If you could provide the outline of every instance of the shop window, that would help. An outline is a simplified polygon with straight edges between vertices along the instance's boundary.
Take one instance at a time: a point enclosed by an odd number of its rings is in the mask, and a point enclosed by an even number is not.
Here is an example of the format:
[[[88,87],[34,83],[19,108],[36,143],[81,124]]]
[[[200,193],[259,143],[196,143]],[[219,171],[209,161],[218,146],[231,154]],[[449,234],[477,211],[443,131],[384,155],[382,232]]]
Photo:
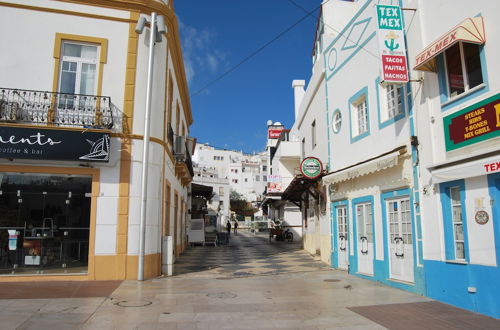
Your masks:
[[[480,46],[475,44],[464,43],[459,42],[454,45],[445,51],[444,55],[446,76],[446,83],[449,97],[452,98],[457,96],[483,83],[483,77],[480,56]]]
[[[443,213],[445,240],[445,244],[446,260],[468,261],[467,250],[467,232],[465,214],[465,198],[464,181],[462,180],[441,184],[441,200],[443,209]]]
[[[368,135],[369,135],[369,118],[368,114],[367,93],[367,88],[365,87],[360,91],[350,98],[349,103],[350,112],[351,128],[351,142],[354,142]]]
[[[0,212],[2,216],[0,220],[0,274],[11,275],[87,273],[89,244],[91,193],[92,180],[91,176],[26,174],[3,172],[0,176]]]

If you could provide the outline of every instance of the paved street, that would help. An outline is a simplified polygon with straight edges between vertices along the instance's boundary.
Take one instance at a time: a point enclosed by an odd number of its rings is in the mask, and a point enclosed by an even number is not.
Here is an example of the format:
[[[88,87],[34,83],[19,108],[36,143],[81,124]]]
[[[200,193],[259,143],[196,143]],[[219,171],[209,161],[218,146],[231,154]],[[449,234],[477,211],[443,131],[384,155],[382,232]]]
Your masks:
[[[115,283],[95,283],[93,289],[83,290],[80,285],[70,290],[65,286],[46,291],[43,299],[33,299],[33,295],[27,294],[29,299],[20,299],[24,291],[18,286],[16,299],[0,299],[0,329],[235,329],[469,329],[500,329],[500,321],[461,310],[403,291],[391,288],[330,269],[301,250],[298,243],[273,242],[269,243],[265,234],[254,235],[242,232],[237,236],[232,235],[228,246],[191,247],[178,261],[175,277],[154,279],[142,282],[126,281],[110,294],[110,289]],[[8,284],[0,288],[4,292],[9,290]],[[66,291],[68,298],[61,298]],[[28,287],[36,287],[32,282]],[[49,294],[55,290],[58,294]]]

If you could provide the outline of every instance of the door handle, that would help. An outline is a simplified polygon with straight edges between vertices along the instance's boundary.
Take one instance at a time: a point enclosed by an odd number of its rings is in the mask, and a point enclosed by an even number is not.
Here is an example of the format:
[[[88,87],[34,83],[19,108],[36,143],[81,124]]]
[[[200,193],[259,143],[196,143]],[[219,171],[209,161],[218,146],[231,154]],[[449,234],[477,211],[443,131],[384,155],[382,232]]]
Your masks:
[[[363,254],[368,254],[368,238],[365,236],[361,236],[360,238],[361,244],[361,248],[360,252]],[[365,245],[366,243],[366,247]]]
[[[404,255],[404,245],[403,247],[404,241],[402,237],[395,237],[394,240],[395,246],[395,255],[398,257],[403,257]],[[398,246],[402,245],[402,251],[400,254],[398,251]]]
[[[343,251],[347,250],[346,249],[346,239],[344,235],[339,235],[339,249]]]

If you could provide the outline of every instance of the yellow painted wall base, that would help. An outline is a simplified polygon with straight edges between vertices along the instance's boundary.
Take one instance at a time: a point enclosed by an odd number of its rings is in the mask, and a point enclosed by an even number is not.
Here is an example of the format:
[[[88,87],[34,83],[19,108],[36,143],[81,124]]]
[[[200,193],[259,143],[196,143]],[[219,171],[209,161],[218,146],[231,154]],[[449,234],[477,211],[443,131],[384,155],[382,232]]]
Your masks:
[[[85,281],[89,280],[88,275],[44,275],[22,276],[16,276],[0,276],[0,282],[33,282],[56,281]]]
[[[327,234],[323,235],[321,235],[321,260],[329,265],[331,265],[331,250],[332,252],[331,245],[331,235]]]
[[[314,256],[316,253],[315,234],[304,234],[303,237],[303,242],[304,250],[305,250]]]
[[[158,253],[156,254],[145,255],[144,264],[144,278],[146,279],[155,277],[161,275],[161,254]],[[128,255],[127,258],[127,265],[126,280],[136,280],[137,278],[138,256],[132,256]]]

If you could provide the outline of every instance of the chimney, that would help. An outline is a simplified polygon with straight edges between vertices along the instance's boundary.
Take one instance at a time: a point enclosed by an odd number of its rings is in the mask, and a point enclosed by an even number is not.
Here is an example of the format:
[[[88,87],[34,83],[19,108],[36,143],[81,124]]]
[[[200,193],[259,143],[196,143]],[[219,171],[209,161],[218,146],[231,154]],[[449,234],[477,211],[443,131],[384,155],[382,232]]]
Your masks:
[[[304,86],[305,88],[305,81],[303,80],[293,80],[292,85],[293,90],[294,88],[294,94],[295,114],[295,119],[297,119],[299,114],[299,111],[302,100],[305,93]]]

